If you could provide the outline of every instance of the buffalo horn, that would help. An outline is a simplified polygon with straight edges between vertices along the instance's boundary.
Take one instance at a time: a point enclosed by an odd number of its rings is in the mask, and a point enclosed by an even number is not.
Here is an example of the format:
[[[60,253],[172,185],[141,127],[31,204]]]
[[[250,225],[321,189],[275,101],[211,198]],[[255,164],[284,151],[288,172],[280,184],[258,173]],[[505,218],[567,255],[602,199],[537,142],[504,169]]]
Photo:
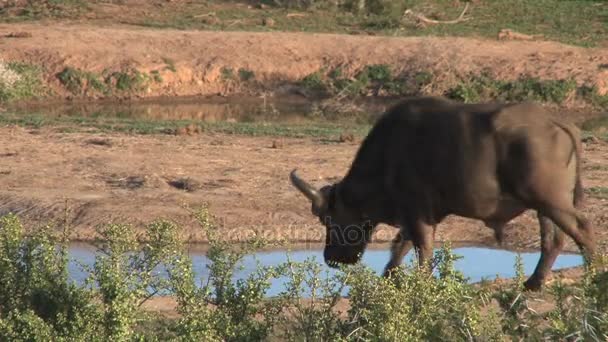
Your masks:
[[[312,203],[316,208],[323,208],[325,199],[321,192],[320,192],[312,186],[302,179],[296,174],[296,168],[290,174],[290,179],[293,185],[307,197]]]

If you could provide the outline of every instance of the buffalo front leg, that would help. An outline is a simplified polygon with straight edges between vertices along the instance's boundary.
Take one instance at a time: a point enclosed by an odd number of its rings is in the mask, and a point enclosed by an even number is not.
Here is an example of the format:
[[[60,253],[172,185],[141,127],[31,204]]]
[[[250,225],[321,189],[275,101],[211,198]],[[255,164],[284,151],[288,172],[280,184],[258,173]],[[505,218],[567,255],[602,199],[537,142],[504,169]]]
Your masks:
[[[403,259],[411,249],[413,247],[413,243],[408,233],[401,229],[394,238],[392,242],[391,249],[391,257],[385,268],[384,273],[384,277],[388,277],[391,275],[391,271],[401,265]]]
[[[541,256],[533,274],[529,278],[524,285],[526,289],[534,291],[540,290],[544,282],[551,272],[551,269],[564,244],[564,234],[561,229],[558,229],[549,218],[537,212],[540,227],[541,243]]]

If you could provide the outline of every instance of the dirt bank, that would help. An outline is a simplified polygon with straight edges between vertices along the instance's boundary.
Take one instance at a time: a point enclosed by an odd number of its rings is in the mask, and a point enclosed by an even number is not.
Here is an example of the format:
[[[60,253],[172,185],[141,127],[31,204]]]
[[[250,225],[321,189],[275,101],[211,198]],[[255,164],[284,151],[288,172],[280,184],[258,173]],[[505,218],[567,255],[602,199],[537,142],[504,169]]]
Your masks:
[[[58,133],[56,129],[28,130],[17,127],[0,128],[0,213],[17,212],[31,225],[63,217],[66,198],[73,212],[74,237],[83,240],[92,239],[95,225],[113,220],[130,222],[140,225],[158,217],[167,217],[184,224],[186,237],[192,242],[206,241],[181,205],[188,203],[194,205],[209,201],[211,212],[218,217],[228,239],[240,240],[257,231],[272,239],[283,239],[294,242],[319,242],[324,240],[324,230],[310,213],[309,203],[289,184],[288,173],[296,166],[302,175],[319,185],[334,181],[345,174],[360,141],[338,143],[312,138],[282,139],[280,144],[274,144],[274,138],[237,136],[206,133],[194,136],[153,135],[141,136],[118,134]],[[494,245],[493,233],[479,222],[451,217],[438,228],[438,239]],[[584,183],[588,187],[608,186],[607,147],[605,143],[586,143],[584,158]],[[513,221],[506,230],[506,244],[511,247],[534,248],[539,246],[538,225],[533,214],[529,213]],[[586,211],[596,227],[598,241],[608,241],[608,209],[601,193],[598,197],[588,196]],[[394,228],[381,226],[373,241],[388,241],[393,238]],[[572,242],[568,240],[568,250],[576,250]]]
[[[579,84],[596,85],[602,92],[608,88],[608,73],[599,69],[608,65],[608,50],[579,48],[553,42],[531,41],[503,41],[461,38],[409,37],[401,38],[324,34],[290,33],[211,32],[197,31],[162,30],[116,25],[104,27],[41,22],[28,24],[0,24],[0,56],[6,61],[21,61],[42,66],[46,83],[53,92],[53,96],[62,98],[76,96],[60,82],[57,75],[67,67],[103,75],[132,69],[154,75],[155,80],[140,89],[112,95],[145,97],[156,96],[230,94],[245,91],[269,91],[277,95],[293,91],[293,85],[304,77],[323,68],[341,66],[345,75],[352,75],[368,64],[389,64],[396,73],[419,71],[435,72],[436,82],[444,85],[468,73],[489,69],[497,78],[508,80],[527,75],[548,79],[574,78]],[[85,91],[77,96],[96,97],[101,95]],[[14,32],[28,33],[11,38],[5,36]],[[249,75],[236,75],[238,70],[252,71]],[[246,77],[249,81],[243,82],[240,76]]]

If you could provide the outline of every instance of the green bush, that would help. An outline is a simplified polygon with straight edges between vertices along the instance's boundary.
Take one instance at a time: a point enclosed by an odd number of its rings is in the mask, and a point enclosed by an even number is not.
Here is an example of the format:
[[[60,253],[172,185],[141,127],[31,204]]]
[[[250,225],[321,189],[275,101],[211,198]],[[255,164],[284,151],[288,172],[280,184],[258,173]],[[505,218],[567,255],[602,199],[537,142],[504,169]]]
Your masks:
[[[513,81],[505,81],[497,80],[485,73],[478,75],[474,75],[462,82],[447,91],[446,96],[469,103],[491,100],[499,100],[512,102],[531,101],[550,102],[558,104],[562,103],[572,95],[576,94],[577,86],[575,81],[570,79],[560,80],[543,80],[533,77],[522,77]]]
[[[75,95],[81,95],[85,93],[90,89],[103,93],[107,93],[107,87],[100,78],[100,76],[93,73],[70,67],[67,67],[56,75],[60,81],[69,91]]]
[[[248,69],[243,68],[239,68],[238,72],[239,76],[239,79],[244,82],[246,82],[254,79],[255,77],[255,73],[252,71]]]
[[[0,102],[32,98],[42,95],[44,90],[42,83],[42,72],[39,67],[24,63],[14,62],[5,63],[0,61]]]
[[[318,92],[323,92],[327,89],[323,75],[319,72],[314,72],[304,77],[300,82],[301,86],[308,90]]]
[[[148,85],[150,80],[150,76],[147,73],[138,71],[137,69],[126,69],[128,70],[114,72],[105,77],[105,83],[109,86],[113,86],[117,90],[123,92],[135,92],[144,90]]]
[[[584,340],[605,340],[608,336],[608,257],[600,255],[585,267],[585,275],[580,284],[566,286],[559,280],[548,287],[556,307],[544,314],[533,311],[529,305],[531,295],[523,290],[524,276],[520,258],[516,264],[517,277],[511,284],[494,289],[484,285],[472,286],[454,267],[455,256],[447,243],[423,269],[413,263],[400,268],[387,280],[363,265],[345,266],[334,275],[321,278],[324,267],[312,259],[299,263],[290,260],[276,267],[260,267],[245,279],[233,282],[233,276],[244,256],[267,244],[257,237],[239,245],[225,241],[207,206],[192,212],[210,241],[208,275],[198,280],[178,226],[167,220],[153,221],[140,236],[128,225],[114,223],[100,226],[97,231],[95,263],[86,269],[89,275],[84,286],[70,281],[67,269],[68,230],[50,226],[30,231],[25,230],[15,215],[10,214],[0,218],[0,303],[0,340],[21,341],[51,340],[56,341],[128,341],[192,340],[221,341],[301,340],[372,341],[398,340],[403,341]],[[155,295],[172,295],[176,300],[179,317],[175,319],[154,317],[141,311],[141,305]],[[270,282],[279,277],[288,278],[283,291],[276,297],[267,297]],[[346,313],[339,313],[336,306],[348,292],[349,308]]]

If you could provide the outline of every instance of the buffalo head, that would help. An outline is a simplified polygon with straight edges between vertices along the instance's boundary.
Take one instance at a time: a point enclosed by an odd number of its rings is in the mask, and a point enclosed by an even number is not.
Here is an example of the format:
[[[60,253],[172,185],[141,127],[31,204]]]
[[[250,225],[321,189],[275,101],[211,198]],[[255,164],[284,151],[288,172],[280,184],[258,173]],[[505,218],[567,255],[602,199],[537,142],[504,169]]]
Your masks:
[[[340,183],[325,186],[320,189],[316,189],[298,176],[295,169],[290,174],[291,183],[310,200],[312,205],[312,212],[326,228],[326,240],[324,252],[325,262],[330,266],[335,267],[338,263],[353,264],[359,261],[370,239],[373,229],[373,224],[363,213],[345,202],[340,189]]]

